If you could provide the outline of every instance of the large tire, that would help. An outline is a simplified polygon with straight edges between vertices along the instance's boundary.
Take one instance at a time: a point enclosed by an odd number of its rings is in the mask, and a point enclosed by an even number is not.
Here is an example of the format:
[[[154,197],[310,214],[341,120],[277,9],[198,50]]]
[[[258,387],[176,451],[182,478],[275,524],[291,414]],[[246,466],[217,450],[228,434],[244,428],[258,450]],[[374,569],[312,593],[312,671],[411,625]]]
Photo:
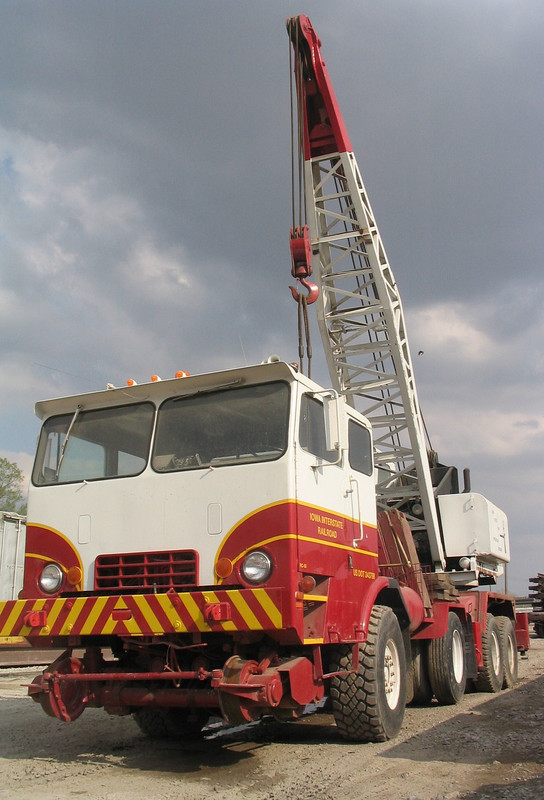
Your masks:
[[[518,675],[518,656],[517,645],[514,626],[512,620],[506,616],[496,616],[496,621],[499,629],[504,669],[504,675],[502,688],[511,688],[517,683]]]
[[[544,638],[544,622],[543,622],[538,621],[534,623],[534,629],[535,633],[538,638]]]
[[[464,632],[458,616],[451,611],[448,615],[448,623],[446,632],[444,636],[430,641],[428,652],[428,668],[430,684],[434,694],[439,703],[445,705],[457,704],[464,695],[466,686],[465,643]]]
[[[412,696],[410,702],[414,705],[429,705],[433,696],[433,691],[430,683],[428,671],[428,643],[424,641],[413,640],[411,643],[412,654],[410,666],[408,670],[408,680],[412,679]]]
[[[141,731],[148,737],[152,739],[174,738],[197,737],[208,720],[208,715],[198,711],[192,714],[186,709],[176,708],[158,708],[142,707],[133,712],[133,716]]]
[[[495,617],[491,614],[487,613],[486,630],[482,637],[482,651],[483,665],[479,670],[476,682],[476,687],[478,691],[496,693],[502,689],[504,678],[503,650],[501,646],[501,639],[499,627]]]
[[[403,639],[397,618],[390,608],[383,606],[374,606],[370,617],[367,641],[359,646],[358,671],[332,677],[330,683],[330,694],[334,718],[343,738],[353,741],[380,742],[393,738],[400,730],[404,716],[406,692],[406,665]],[[350,671],[352,647],[337,648],[330,660],[330,669],[334,672]]]

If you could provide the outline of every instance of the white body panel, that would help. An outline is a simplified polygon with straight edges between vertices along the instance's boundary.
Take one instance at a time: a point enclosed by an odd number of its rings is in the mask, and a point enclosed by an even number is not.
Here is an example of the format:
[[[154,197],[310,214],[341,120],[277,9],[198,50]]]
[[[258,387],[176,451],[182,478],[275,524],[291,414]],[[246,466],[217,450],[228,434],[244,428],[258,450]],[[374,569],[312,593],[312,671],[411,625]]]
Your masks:
[[[25,556],[26,522],[23,516],[7,512],[0,512],[0,600],[16,600],[23,584],[24,556]]]
[[[438,501],[442,523],[445,549],[449,557],[474,556],[493,563],[510,561],[510,555],[507,518],[503,511],[479,494],[472,493],[439,496]]]
[[[32,485],[29,494],[28,523],[53,529],[73,543],[81,559],[84,578],[83,591],[94,590],[94,563],[97,555],[175,550],[193,550],[198,553],[200,585],[214,584],[214,561],[221,543],[235,525],[259,509],[288,500],[314,505],[370,525],[377,524],[373,474],[369,476],[351,470],[346,456],[336,465],[317,465],[317,458],[298,445],[299,406],[301,394],[319,392],[319,386],[280,362],[260,366],[157,383],[40,403],[36,408],[43,419],[60,414],[71,414],[79,404],[85,410],[126,404],[130,399],[151,402],[158,407],[166,399],[185,394],[209,393],[215,387],[239,381],[248,384],[281,380],[291,385],[289,429],[287,450],[281,457],[270,461],[234,464],[171,472],[155,472],[149,463],[140,475],[58,484]],[[368,422],[352,409],[348,413],[369,431]],[[347,441],[347,419],[344,414],[342,421],[344,441]],[[340,408],[345,409],[344,400],[339,399]]]
[[[36,488],[32,505],[33,522],[55,529],[73,542],[81,558],[85,578],[84,591],[93,590],[95,557],[102,554],[194,549],[199,554],[200,580],[203,585],[214,584],[213,563],[220,542],[233,526],[250,513],[263,506],[289,497],[289,459],[285,456],[278,462],[234,466],[211,470],[164,474],[154,473],[149,466],[140,476],[110,480]]]

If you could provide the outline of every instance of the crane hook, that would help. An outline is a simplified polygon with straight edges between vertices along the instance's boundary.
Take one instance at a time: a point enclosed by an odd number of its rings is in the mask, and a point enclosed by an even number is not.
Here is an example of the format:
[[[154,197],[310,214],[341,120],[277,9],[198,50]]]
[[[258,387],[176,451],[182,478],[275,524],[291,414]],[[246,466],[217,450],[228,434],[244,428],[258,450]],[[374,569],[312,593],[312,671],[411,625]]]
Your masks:
[[[308,293],[306,297],[306,302],[308,305],[312,304],[317,300],[319,293],[319,288],[316,284],[309,281],[304,278],[297,278],[297,284],[299,283],[307,289]],[[298,302],[301,295],[296,286],[290,286],[290,288],[293,298]]]
[[[298,302],[303,296],[298,290],[298,283],[302,284],[308,293],[305,299],[307,304],[311,304],[316,301],[319,293],[319,287],[315,284],[307,280],[312,273],[312,264],[311,266],[312,255],[308,225],[296,227],[291,229],[290,234],[290,244],[292,267],[291,273],[297,281],[297,287],[290,287],[293,298]]]

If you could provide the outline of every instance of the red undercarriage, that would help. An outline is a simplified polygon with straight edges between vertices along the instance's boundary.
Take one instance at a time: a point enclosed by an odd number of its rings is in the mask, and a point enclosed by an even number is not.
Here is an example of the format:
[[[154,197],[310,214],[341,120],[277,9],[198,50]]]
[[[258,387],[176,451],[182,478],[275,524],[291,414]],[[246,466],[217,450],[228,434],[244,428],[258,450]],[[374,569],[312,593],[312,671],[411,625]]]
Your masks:
[[[307,704],[320,701],[324,693],[324,680],[331,676],[323,674],[319,647],[314,647],[314,664],[307,657],[294,657],[281,660],[275,655],[267,656],[260,661],[244,659],[237,655],[230,656],[221,669],[171,670],[164,665],[160,671],[138,672],[122,671],[114,661],[106,662],[98,648],[88,649],[82,659],[74,657],[67,651],[34,680],[29,689],[29,694],[50,715],[67,722],[73,721],[88,707],[103,707],[109,714],[124,715],[142,707],[200,708],[218,711],[231,724],[240,724],[257,719],[266,711],[281,710],[283,714],[296,718]]]

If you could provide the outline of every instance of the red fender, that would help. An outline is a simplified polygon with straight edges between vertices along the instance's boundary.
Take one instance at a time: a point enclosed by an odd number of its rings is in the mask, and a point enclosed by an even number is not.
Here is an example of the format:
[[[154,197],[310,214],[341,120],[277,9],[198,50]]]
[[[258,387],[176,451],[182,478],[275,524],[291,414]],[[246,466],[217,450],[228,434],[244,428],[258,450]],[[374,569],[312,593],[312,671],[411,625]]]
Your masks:
[[[408,587],[400,587],[395,580],[381,575],[373,583],[370,590],[364,600],[361,610],[361,629],[363,633],[363,640],[367,639],[368,625],[372,609],[376,603],[380,604],[378,597],[382,592],[387,591],[389,595],[381,604],[402,609],[403,615],[407,623],[410,633],[418,629],[423,621],[425,616],[424,604],[418,593]],[[392,598],[399,602],[391,602]],[[400,622],[402,628],[402,618]]]

